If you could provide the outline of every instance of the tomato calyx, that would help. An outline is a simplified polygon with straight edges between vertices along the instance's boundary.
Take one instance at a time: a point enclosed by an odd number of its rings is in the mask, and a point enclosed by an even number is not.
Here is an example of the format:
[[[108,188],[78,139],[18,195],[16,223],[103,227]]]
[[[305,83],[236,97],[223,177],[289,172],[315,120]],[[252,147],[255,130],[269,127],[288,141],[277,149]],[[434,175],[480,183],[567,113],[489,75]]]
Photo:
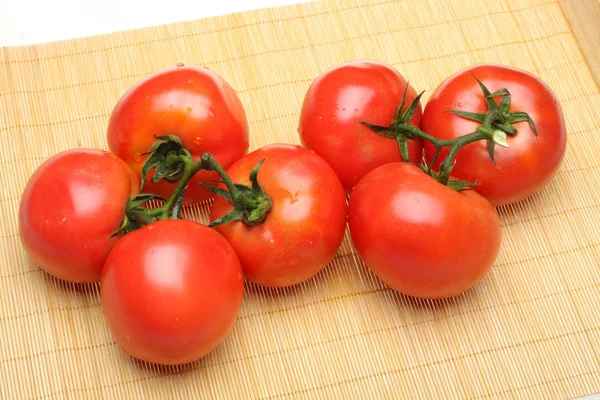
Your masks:
[[[150,181],[156,183],[162,180],[172,183],[178,183],[170,198],[166,199],[156,194],[142,193],[132,197],[128,201],[123,219],[120,227],[111,237],[128,233],[159,220],[180,218],[180,214],[184,193],[190,179],[199,171],[206,168],[202,161],[193,162],[191,154],[183,145],[178,137],[172,135],[156,136],[157,141],[153,144],[152,149],[143,155],[149,155],[142,169],[141,191],[146,181],[146,175],[154,168],[154,174]],[[147,208],[146,205],[153,200],[164,201],[163,205],[156,208]]]
[[[483,124],[477,129],[488,136],[496,135],[502,141],[502,134],[510,136],[516,135],[517,130],[514,126],[515,123],[527,121],[535,136],[538,137],[538,133],[534,121],[526,112],[518,111],[510,111],[511,101],[511,94],[505,87],[491,94],[489,90],[475,75],[471,74],[480,87],[485,98],[488,109],[487,113],[476,113],[459,110],[447,110],[450,112],[467,119]],[[492,162],[496,165],[494,158],[494,149],[496,144],[495,140],[488,141],[488,149]],[[499,105],[496,101],[495,98],[502,96]]]
[[[258,175],[260,168],[265,160],[260,160],[251,171],[249,177],[252,186],[232,182],[224,170],[209,153],[204,153],[201,158],[207,169],[214,171],[222,178],[219,180],[205,181],[201,183],[203,187],[224,198],[234,205],[234,209],[228,213],[212,222],[209,226],[212,227],[239,220],[246,225],[253,226],[258,224],[264,221],[272,206],[272,201],[258,181]],[[208,183],[217,183],[224,184],[227,189],[207,184]]]
[[[223,168],[210,153],[205,152],[198,161],[194,162],[190,153],[183,145],[180,139],[173,135],[156,136],[157,141],[153,145],[150,151],[144,154],[149,156],[142,168],[141,190],[142,190],[149,172],[155,170],[150,182],[156,183],[162,180],[177,185],[169,199],[165,199],[158,195],[145,193],[134,196],[129,199],[121,226],[112,236],[125,234],[157,221],[170,218],[179,219],[185,191],[191,178],[200,170],[215,171],[222,179],[200,182],[202,186],[229,201],[234,205],[234,210],[210,224],[211,227],[237,220],[241,220],[245,224],[251,226],[261,223],[266,217],[273,203],[258,181],[258,172],[264,160],[258,163],[252,170],[250,174],[251,186],[236,183],[232,182]],[[163,201],[164,204],[156,208],[146,208],[147,204],[153,200]],[[207,184],[208,183],[223,183],[227,189]]]
[[[405,89],[402,102],[391,125],[386,127],[374,125],[367,122],[361,122],[376,133],[397,140],[403,161],[408,161],[408,152],[407,139],[425,140],[435,147],[436,152],[432,160],[431,165],[436,163],[443,148],[448,147],[449,151],[440,165],[439,172],[434,171],[426,162],[418,166],[426,173],[441,183],[457,191],[473,189],[477,186],[477,182],[460,181],[450,180],[450,176],[455,164],[455,158],[458,151],[466,145],[482,140],[488,140],[488,151],[492,161],[496,165],[494,158],[495,145],[508,147],[507,136],[514,136],[518,131],[513,125],[518,122],[527,121],[535,135],[538,136],[535,124],[531,117],[525,112],[519,111],[510,111],[511,101],[511,93],[506,89],[501,89],[493,93],[473,74],[480,87],[485,98],[488,109],[486,113],[476,113],[459,110],[447,110],[457,115],[481,123],[475,131],[451,140],[438,139],[424,132],[416,126],[409,124],[423,92],[419,94],[407,109],[403,112],[408,84]],[[496,102],[495,97],[502,97],[499,103]]]
[[[365,125],[378,134],[395,139],[397,142],[402,160],[406,162],[409,162],[408,143],[408,139],[411,138],[407,135],[401,134],[399,132],[404,131],[408,132],[419,129],[410,123],[417,108],[424,91],[417,95],[411,104],[404,111],[403,109],[406,103],[406,98],[409,84],[407,81],[403,94],[402,100],[400,105],[397,109],[394,119],[390,126],[379,126],[361,120],[361,124]]]

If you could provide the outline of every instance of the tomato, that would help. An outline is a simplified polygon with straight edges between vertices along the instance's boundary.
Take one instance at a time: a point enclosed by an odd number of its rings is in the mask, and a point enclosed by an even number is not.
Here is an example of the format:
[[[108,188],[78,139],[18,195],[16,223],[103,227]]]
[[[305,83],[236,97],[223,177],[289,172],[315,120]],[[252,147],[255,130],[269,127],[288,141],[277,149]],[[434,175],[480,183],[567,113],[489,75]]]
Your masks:
[[[34,262],[49,274],[66,281],[82,283],[99,281],[104,262],[110,250],[118,239],[109,237],[120,227],[128,199],[139,191],[139,181],[134,172],[121,160],[112,154],[101,150],[89,149],[77,149],[62,152],[45,161],[30,178],[22,195],[19,211],[19,237],[26,251]]]
[[[127,234],[115,246],[107,258],[101,281],[101,298],[107,323],[116,341],[123,351],[137,358],[148,362],[171,365],[188,363],[199,359],[214,349],[224,340],[237,319],[242,303],[244,284],[243,276],[239,261],[229,243],[213,230],[203,225],[187,220],[172,219],[159,221]]]
[[[532,74],[517,69],[499,65],[476,65],[465,69],[449,77],[434,91],[425,108],[422,121],[422,130],[439,139],[452,139],[475,131],[480,123],[451,113],[446,110],[457,110],[478,113],[486,113],[487,109],[485,98],[473,74],[492,92],[505,88],[513,95],[510,110],[526,112],[534,121],[539,137],[536,137],[527,121],[515,123],[516,135],[507,137],[508,149],[496,146],[494,152],[495,166],[488,152],[488,144],[484,141],[473,143],[461,149],[457,154],[455,167],[452,172],[454,177],[471,181],[480,181],[476,191],[489,200],[496,206],[504,205],[520,201],[532,195],[549,182],[560,166],[566,149],[566,131],[562,111],[557,99],[548,86]],[[426,141],[425,150],[428,160],[432,159],[435,153],[434,147]],[[446,148],[441,154],[440,161],[447,152]]]
[[[147,157],[140,155],[150,150],[157,136],[168,134],[178,136],[196,160],[204,151],[208,151],[226,168],[248,151],[248,125],[244,109],[237,95],[224,79],[209,69],[193,66],[178,66],[157,72],[140,81],[123,96],[115,107],[110,119],[108,129],[108,141],[110,150],[123,159],[141,176],[141,169]],[[195,176],[187,190],[185,204],[197,203],[212,197],[211,193],[200,186],[197,182],[217,178],[216,174],[203,170]],[[155,184],[147,182],[144,188],[145,192],[158,194],[166,198],[173,192],[174,186],[163,180]]]
[[[348,193],[366,173],[383,164],[401,160],[398,144],[395,139],[379,135],[360,122],[367,122],[374,125],[387,126],[391,124],[402,101],[404,91],[408,83],[395,69],[381,62],[366,60],[356,60],[339,65],[324,72],[312,83],[304,99],[299,122],[299,133],[304,146],[314,151],[330,164],[338,175],[345,189]],[[422,143],[416,140],[409,140],[408,145],[409,161],[420,162],[422,154]],[[418,95],[412,87],[408,86],[404,111]],[[410,121],[414,126],[419,126],[422,112],[420,103]]]
[[[500,247],[501,234],[499,217],[493,206],[485,199],[472,190],[457,192],[441,184],[421,171],[417,166],[406,163],[391,163],[376,169],[365,176],[354,189],[349,202],[349,224],[353,242],[359,254],[369,269],[394,290],[412,296],[423,298],[444,298],[458,295],[476,284],[492,266]]]
[[[346,194],[336,174],[326,162],[312,152],[299,146],[283,144],[274,144],[266,146],[243,157],[226,170],[229,177],[236,183],[249,184],[249,173],[260,160],[265,160],[259,171],[258,180],[267,195],[271,198],[272,206],[264,221],[254,226],[247,226],[241,221],[228,222],[215,228],[231,243],[239,257],[246,277],[251,281],[261,285],[275,287],[291,286],[307,280],[319,272],[331,261],[338,249],[344,236],[346,220]],[[209,218],[214,221],[231,211],[234,206],[222,197],[216,197]]]

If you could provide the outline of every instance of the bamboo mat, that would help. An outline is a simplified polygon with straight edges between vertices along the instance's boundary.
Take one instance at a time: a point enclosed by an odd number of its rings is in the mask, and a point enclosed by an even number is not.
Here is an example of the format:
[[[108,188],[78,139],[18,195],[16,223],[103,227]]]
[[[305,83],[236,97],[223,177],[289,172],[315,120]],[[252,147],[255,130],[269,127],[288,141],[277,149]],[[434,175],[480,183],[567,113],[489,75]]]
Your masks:
[[[563,399],[600,391],[600,159],[600,94],[556,0],[342,0],[303,4],[50,44],[0,49],[0,247],[0,398],[97,398],[168,399],[172,398],[399,399]],[[373,58],[395,65],[426,98],[445,77],[473,62],[502,62],[536,73],[554,89],[563,106],[570,139],[564,164],[551,184],[531,199],[500,210],[504,231],[503,246],[494,268],[477,287],[461,297],[445,301],[416,301],[394,293],[369,273],[354,253],[348,237],[331,265],[313,280],[290,290],[270,290],[248,285],[240,319],[224,344],[200,362],[182,367],[160,367],[141,363],[121,354],[104,322],[97,285],[79,286],[62,283],[46,276],[26,256],[17,237],[17,214],[20,195],[29,176],[43,160],[60,151],[75,147],[107,147],[105,135],[108,116],[120,95],[145,75],[180,62],[205,65],[218,72],[239,92],[250,121],[252,149],[276,141],[298,143],[297,122],[303,96],[313,78],[330,66],[355,58]],[[187,216],[205,222],[207,205],[187,209]]]

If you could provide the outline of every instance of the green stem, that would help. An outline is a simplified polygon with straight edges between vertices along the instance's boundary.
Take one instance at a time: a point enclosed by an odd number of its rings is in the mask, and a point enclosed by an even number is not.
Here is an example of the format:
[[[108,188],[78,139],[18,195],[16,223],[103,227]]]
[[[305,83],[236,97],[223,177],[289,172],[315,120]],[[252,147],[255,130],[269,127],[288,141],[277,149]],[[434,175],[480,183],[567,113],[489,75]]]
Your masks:
[[[156,209],[156,215],[160,215],[159,220],[167,219],[171,218],[171,212],[178,202],[182,202],[183,198],[183,194],[191,178],[204,167],[200,162],[194,163],[189,157],[183,156],[178,156],[178,161],[184,163],[184,172],[173,193],[164,205]],[[174,215],[173,217],[178,217],[178,215]]]
[[[211,223],[210,226],[215,226],[230,222],[235,220],[239,220],[246,225],[253,226],[264,221],[272,206],[272,202],[270,198],[264,191],[257,179],[259,170],[264,160],[260,161],[252,170],[249,178],[253,186],[233,183],[221,165],[208,153],[204,153],[200,159],[204,169],[214,171],[219,175],[227,190],[218,187],[207,185],[202,185],[206,188],[230,201],[234,207],[232,211]]]
[[[202,164],[204,169],[214,171],[219,175],[226,187],[232,199],[232,203],[237,204],[242,204],[247,207],[251,207],[255,206],[255,202],[247,196],[243,196],[242,192],[238,189],[222,167],[214,158],[210,153],[207,152],[202,155],[200,161]]]
[[[112,236],[127,233],[160,220],[173,219],[178,219],[186,187],[194,175],[201,170],[214,171],[220,176],[221,180],[216,182],[225,184],[227,190],[217,186],[206,185],[207,181],[200,183],[203,187],[224,198],[232,203],[234,207],[233,211],[213,222],[210,226],[214,226],[240,219],[245,224],[251,226],[263,222],[272,206],[271,200],[257,180],[259,170],[264,160],[258,163],[252,170],[250,174],[251,187],[246,185],[234,183],[229,177],[221,165],[208,153],[204,153],[198,161],[194,162],[190,153],[184,146],[178,137],[170,135],[158,136],[151,150],[146,154],[150,155],[142,169],[143,176],[142,185],[150,171],[155,170],[151,181],[155,183],[164,180],[170,183],[178,182],[168,200],[154,194],[142,193],[129,198],[121,226]],[[162,206],[152,209],[145,207],[150,200],[160,200],[165,202]]]
[[[461,148],[467,145],[481,140],[488,139],[488,135],[478,129],[477,131],[471,133],[457,138],[451,141],[450,150],[440,165],[439,182],[445,185],[447,185],[453,166],[456,155]]]

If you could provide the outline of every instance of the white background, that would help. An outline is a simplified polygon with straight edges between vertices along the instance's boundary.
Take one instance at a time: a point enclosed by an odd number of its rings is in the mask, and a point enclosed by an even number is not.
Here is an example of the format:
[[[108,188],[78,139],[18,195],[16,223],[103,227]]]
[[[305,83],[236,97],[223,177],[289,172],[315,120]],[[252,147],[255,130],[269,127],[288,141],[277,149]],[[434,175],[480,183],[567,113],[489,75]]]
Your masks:
[[[38,0],[0,0],[0,47],[4,46],[25,45],[94,35],[186,20],[190,20],[235,12],[305,2],[309,0],[161,0]]]

